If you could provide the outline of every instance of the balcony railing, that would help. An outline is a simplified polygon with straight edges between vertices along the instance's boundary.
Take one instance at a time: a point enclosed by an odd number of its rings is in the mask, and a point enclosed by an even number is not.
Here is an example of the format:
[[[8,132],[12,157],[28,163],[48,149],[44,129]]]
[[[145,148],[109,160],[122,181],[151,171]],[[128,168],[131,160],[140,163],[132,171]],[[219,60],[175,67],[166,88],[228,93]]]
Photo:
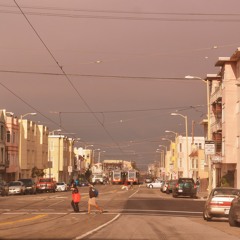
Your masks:
[[[216,121],[211,124],[212,132],[222,131],[222,122],[220,121]]]
[[[215,92],[211,95],[211,101],[210,99],[211,103],[215,102],[220,99],[222,98],[222,92],[221,87],[218,87]]]

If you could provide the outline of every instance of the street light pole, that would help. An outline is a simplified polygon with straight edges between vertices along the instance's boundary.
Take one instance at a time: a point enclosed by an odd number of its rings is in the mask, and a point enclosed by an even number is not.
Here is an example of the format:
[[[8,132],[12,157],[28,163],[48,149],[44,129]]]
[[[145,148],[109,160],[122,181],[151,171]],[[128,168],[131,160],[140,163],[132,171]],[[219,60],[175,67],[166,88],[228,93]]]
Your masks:
[[[185,119],[185,123],[186,139],[186,155],[187,171],[187,177],[189,177],[189,160],[188,145],[188,121],[187,116],[185,116],[179,113],[171,113],[172,116],[180,116]]]
[[[163,167],[165,167],[165,157],[167,153],[167,146],[163,145],[159,145],[159,147],[164,147],[165,149],[165,155],[163,161]]]
[[[185,76],[186,79],[197,79],[202,80],[205,84],[206,82],[207,88],[207,125],[207,139],[208,141],[211,140],[210,121],[211,121],[210,116],[210,92],[209,81],[208,77],[205,79],[203,79],[200,77],[188,75],[189,76]],[[210,193],[212,189],[212,171],[211,160],[209,155],[207,155],[208,169],[209,179],[208,192]]]

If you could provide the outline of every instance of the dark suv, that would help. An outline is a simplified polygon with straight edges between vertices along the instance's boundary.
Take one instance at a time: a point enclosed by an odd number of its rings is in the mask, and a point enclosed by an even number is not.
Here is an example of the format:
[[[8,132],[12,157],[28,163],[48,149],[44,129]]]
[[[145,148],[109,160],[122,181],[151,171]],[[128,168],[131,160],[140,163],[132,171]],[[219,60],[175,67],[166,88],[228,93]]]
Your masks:
[[[189,196],[193,198],[196,198],[197,192],[197,187],[195,183],[193,178],[179,178],[177,182],[174,186],[172,190],[172,195],[173,197],[184,196]]]
[[[3,196],[7,196],[9,191],[8,192],[9,189],[8,184],[4,181],[0,181],[0,195]]]
[[[18,181],[24,182],[22,183],[25,185],[26,189],[26,193],[35,194],[36,194],[37,190],[36,192],[36,185],[34,181],[30,178],[25,178],[27,179],[19,179]]]

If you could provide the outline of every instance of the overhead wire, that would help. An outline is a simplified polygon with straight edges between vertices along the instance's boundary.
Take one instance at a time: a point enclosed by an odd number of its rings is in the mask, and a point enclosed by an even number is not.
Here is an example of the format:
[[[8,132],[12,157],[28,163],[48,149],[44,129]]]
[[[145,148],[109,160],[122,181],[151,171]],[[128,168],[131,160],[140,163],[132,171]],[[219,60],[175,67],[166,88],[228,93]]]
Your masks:
[[[59,63],[53,54],[43,40],[29,20],[24,13],[21,8],[18,4],[16,0],[14,0],[14,2],[22,14],[25,19],[28,23],[43,45],[54,61],[60,70],[63,74],[70,85],[78,96],[82,101],[87,108],[92,114],[96,120],[102,127],[106,133],[114,143],[118,146],[119,146],[119,150],[123,151],[122,150],[119,145],[119,143],[115,141],[115,140],[109,132],[105,127],[103,123],[99,120],[96,114],[94,113],[89,105],[86,100],[82,97],[80,93],[70,79],[67,74],[63,69],[63,68]]]
[[[91,74],[86,74],[70,73],[66,73],[63,70],[62,70],[64,73],[60,73],[42,72],[25,71],[13,70],[6,70],[0,69],[0,72],[4,73],[8,73],[27,74],[45,75],[54,76],[66,76],[66,74],[69,76],[82,77],[90,77],[103,78],[107,79],[110,78],[127,79],[146,80],[169,80],[178,81],[178,80],[190,82],[191,81],[201,81],[198,79],[187,79],[183,77],[161,77],[143,76],[135,76],[117,75],[109,75]],[[62,69],[62,67],[60,65],[58,66]]]
[[[80,18],[112,19],[119,20],[151,20],[158,21],[186,21],[219,22],[239,22],[240,19],[214,19],[208,18],[204,19],[198,18],[165,18],[147,17],[119,16],[85,15],[81,15],[61,13],[51,13],[31,12],[25,11],[24,13],[28,15],[33,15],[57,17]],[[103,10],[76,9],[57,8],[37,7],[21,7],[26,9],[41,10],[61,11],[76,12],[98,13],[111,14],[121,14],[148,15],[181,16],[188,16],[193,17],[199,16],[203,17],[208,16],[217,17],[221,16],[222,17],[236,17],[240,16],[240,14],[236,13],[193,13],[159,12],[147,12],[125,11]],[[6,13],[19,14],[19,12],[8,10],[0,10],[1,13]],[[0,5],[3,7],[13,7],[15,6]]]

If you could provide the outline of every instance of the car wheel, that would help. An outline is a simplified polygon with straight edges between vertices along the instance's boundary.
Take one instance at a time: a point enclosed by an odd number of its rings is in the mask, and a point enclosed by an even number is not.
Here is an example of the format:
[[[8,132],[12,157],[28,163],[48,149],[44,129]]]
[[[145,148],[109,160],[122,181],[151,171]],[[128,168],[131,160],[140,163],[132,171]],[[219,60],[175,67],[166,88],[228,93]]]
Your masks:
[[[153,185],[149,185],[149,188],[153,188]]]
[[[206,210],[204,210],[203,214],[203,218],[204,220],[209,221],[211,220],[211,218],[208,214]]]
[[[179,197],[178,196],[178,195],[174,193],[171,195],[175,198]]]
[[[230,210],[229,217],[229,224],[230,226],[235,227],[238,225],[233,216],[232,210],[231,212]]]

